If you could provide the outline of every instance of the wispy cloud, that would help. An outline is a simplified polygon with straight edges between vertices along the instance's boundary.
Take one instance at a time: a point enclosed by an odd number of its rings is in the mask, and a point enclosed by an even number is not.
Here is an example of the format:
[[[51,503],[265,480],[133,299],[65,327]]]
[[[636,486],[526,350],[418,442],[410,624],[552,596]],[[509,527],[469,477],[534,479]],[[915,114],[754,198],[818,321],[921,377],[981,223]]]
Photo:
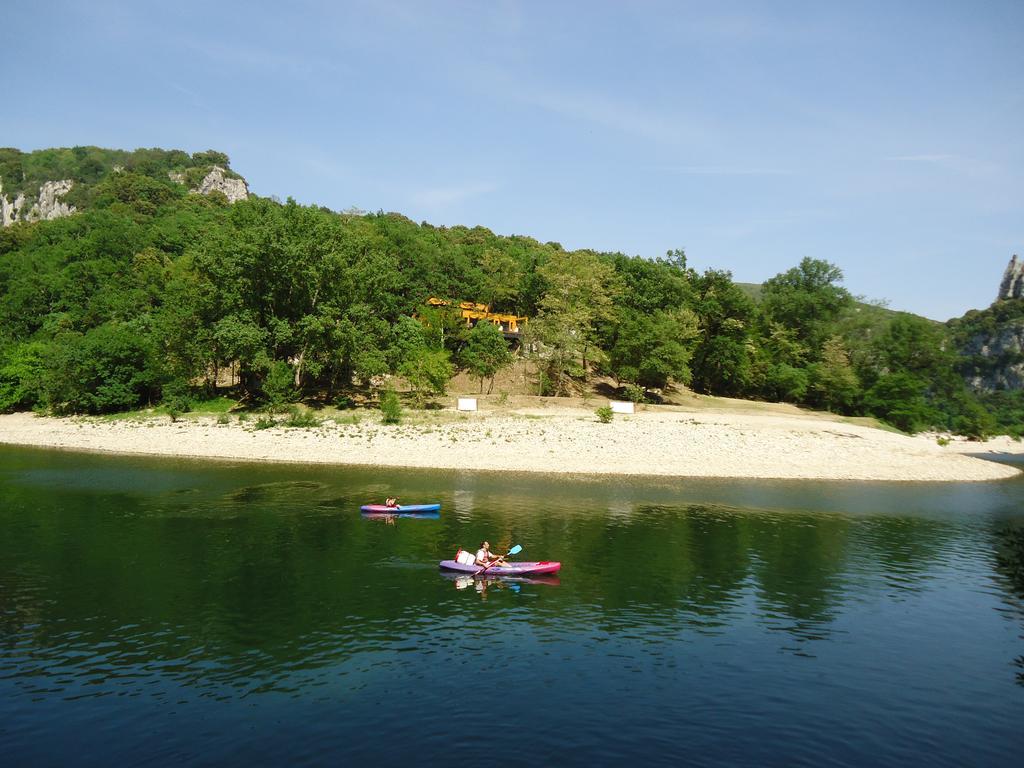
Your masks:
[[[585,129],[610,131],[647,142],[670,147],[692,147],[698,143],[702,144],[715,133],[691,114],[684,116],[651,109],[618,94],[601,90],[559,85],[523,76],[501,66],[481,65],[465,73],[467,82],[491,99],[519,104],[579,123]]]
[[[664,166],[661,170],[672,173],[684,175],[731,176],[787,176],[792,175],[796,172],[789,169],[777,168],[723,166]]]
[[[603,94],[590,92],[521,87],[516,91],[520,101],[578,121],[591,123],[639,138],[669,145],[682,144],[690,138],[692,131],[690,126],[672,120],[624,100],[608,97]]]
[[[954,154],[941,154],[922,154],[895,156],[886,159],[902,162],[913,162],[939,164],[947,164],[961,158]]]
[[[489,182],[472,182],[463,184],[429,187],[419,190],[412,193],[412,200],[414,204],[420,207],[436,210],[445,208],[464,201],[487,194],[497,189],[497,185]]]
[[[922,153],[888,157],[889,161],[914,164],[933,167],[975,179],[994,179],[1004,175],[1004,171],[999,164],[990,160],[950,153]]]

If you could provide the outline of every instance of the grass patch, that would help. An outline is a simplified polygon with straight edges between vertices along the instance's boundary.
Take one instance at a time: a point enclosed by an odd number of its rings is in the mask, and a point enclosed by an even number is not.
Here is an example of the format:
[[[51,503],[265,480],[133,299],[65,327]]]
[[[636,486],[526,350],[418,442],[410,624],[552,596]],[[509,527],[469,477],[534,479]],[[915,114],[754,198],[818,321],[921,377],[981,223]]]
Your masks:
[[[863,416],[865,417],[844,417],[842,421],[855,425],[869,427],[896,434],[906,435],[910,434],[894,426],[873,417]]]
[[[167,415],[167,409],[162,408],[151,408],[129,411],[96,415],[88,417],[100,422],[143,422],[160,415]]]
[[[237,401],[231,398],[220,396],[210,399],[193,401],[191,410],[196,413],[207,414],[225,414],[238,405]]]

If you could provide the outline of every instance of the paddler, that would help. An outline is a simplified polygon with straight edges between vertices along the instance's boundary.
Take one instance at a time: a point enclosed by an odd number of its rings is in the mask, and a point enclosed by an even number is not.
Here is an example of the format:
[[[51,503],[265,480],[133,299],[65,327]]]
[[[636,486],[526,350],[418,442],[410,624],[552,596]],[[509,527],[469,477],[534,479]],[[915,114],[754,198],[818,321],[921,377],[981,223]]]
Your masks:
[[[487,567],[499,564],[505,562],[505,556],[494,557],[490,551],[490,546],[489,542],[485,540],[481,544],[476,554],[476,564]]]

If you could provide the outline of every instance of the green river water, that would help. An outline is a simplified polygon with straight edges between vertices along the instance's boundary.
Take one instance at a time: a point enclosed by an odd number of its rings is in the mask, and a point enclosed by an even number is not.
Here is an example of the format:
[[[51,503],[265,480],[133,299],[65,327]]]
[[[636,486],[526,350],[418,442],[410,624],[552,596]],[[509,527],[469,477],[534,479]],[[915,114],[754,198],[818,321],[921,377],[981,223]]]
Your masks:
[[[608,479],[170,460],[0,447],[0,762],[5,765],[110,765],[453,764],[484,759],[566,766],[612,765],[635,759],[654,765],[1009,765],[1019,760],[1024,744],[1024,580],[1015,531],[1024,527],[1024,479],[972,485]],[[486,538],[498,549],[520,543],[522,560],[561,560],[562,574],[549,581],[456,580],[440,574],[436,563]],[[406,502],[441,501],[439,519],[386,522],[361,518],[358,507],[396,492]]]

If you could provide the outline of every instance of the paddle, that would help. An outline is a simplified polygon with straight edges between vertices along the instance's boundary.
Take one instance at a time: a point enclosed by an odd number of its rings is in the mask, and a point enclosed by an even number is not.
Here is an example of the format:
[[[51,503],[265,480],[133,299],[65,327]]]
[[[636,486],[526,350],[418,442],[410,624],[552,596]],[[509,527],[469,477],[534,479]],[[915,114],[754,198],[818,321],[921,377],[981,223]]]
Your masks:
[[[483,568],[474,575],[477,576],[482,574],[505,559],[506,557],[517,554],[522,551],[522,547],[517,544],[512,547],[505,555],[495,559],[492,563]]]

